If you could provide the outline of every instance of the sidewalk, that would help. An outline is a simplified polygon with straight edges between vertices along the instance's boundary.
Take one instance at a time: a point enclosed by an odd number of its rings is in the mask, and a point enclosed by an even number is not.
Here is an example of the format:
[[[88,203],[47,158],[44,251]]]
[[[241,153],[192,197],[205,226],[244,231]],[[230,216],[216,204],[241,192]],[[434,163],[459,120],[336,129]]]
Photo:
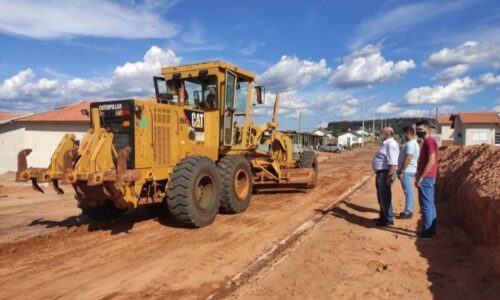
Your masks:
[[[418,299],[497,299],[500,294],[500,285],[493,273],[490,265],[485,265],[479,249],[475,249],[472,242],[462,230],[458,228],[446,213],[445,205],[438,205],[438,233],[434,240],[417,242],[409,237],[415,235],[420,212],[417,202],[412,220],[395,220],[394,227],[380,228],[373,225],[372,218],[378,217],[378,207],[373,179],[360,191],[351,197],[348,204],[343,204],[331,211],[325,223],[318,229],[311,233],[300,247],[260,281],[237,292],[237,298],[250,299]],[[402,212],[404,205],[404,197],[398,180],[393,188],[393,203],[396,213]]]

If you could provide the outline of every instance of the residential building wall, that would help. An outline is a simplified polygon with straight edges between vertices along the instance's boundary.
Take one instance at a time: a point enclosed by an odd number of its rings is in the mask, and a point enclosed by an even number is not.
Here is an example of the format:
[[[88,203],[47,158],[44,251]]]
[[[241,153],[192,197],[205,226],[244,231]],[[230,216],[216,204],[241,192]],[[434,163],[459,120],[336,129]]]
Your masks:
[[[500,125],[498,126],[496,126],[495,131],[495,145],[500,146]]]
[[[23,124],[13,122],[9,122],[0,125],[0,175],[8,171],[15,171],[17,168],[17,155],[23,146],[25,139],[25,132]]]
[[[459,119],[461,118],[456,118],[455,122],[454,141],[454,145],[466,145],[489,144],[495,144],[495,133],[500,131],[500,127],[493,124],[465,124]]]
[[[460,118],[456,117],[454,123],[454,145],[465,145],[465,130],[464,125],[460,119]]]
[[[345,146],[351,146],[356,143],[360,143],[362,142],[362,138],[350,133],[346,133],[338,136],[338,144]]]
[[[87,123],[50,123],[48,122],[32,123],[25,122],[25,138],[24,145],[18,147],[18,151],[24,148],[28,148],[33,149],[32,153],[28,156],[28,165],[36,167],[47,167],[50,161],[52,155],[65,133],[76,133],[76,140],[81,140],[86,131],[88,130],[90,125]]]
[[[465,145],[469,145],[482,144],[484,143],[489,144],[495,144],[495,126],[490,124],[465,124]]]
[[[441,134],[442,139],[443,141],[448,140],[454,140],[454,129],[451,128],[451,124],[444,124],[442,125],[438,125],[438,133]]]

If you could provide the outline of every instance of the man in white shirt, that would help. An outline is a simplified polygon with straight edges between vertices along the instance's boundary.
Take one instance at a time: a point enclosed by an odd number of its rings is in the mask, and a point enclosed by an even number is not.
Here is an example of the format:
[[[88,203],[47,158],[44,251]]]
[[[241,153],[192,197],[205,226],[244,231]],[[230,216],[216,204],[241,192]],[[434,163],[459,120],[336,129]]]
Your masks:
[[[380,136],[383,142],[378,151],[372,159],[372,167],[376,175],[377,198],[379,203],[380,209],[379,218],[375,219],[377,226],[386,226],[393,225],[393,219],[392,196],[391,186],[396,177],[399,153],[399,144],[393,139],[394,132],[391,127],[386,127],[382,129]]]

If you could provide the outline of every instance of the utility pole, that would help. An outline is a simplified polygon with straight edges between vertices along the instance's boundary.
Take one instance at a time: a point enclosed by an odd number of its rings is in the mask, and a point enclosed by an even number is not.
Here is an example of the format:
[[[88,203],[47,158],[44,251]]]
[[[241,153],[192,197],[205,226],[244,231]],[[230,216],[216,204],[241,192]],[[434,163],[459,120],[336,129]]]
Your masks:
[[[374,141],[375,137],[375,115],[373,115],[373,118],[372,123],[373,121],[372,128],[372,141]]]
[[[300,134],[301,128],[301,111],[299,111],[299,120],[298,124],[299,122],[298,127],[298,131]]]
[[[364,106],[363,108],[362,123],[362,147],[364,147],[364,135],[365,129],[365,125],[364,121],[365,123]]]

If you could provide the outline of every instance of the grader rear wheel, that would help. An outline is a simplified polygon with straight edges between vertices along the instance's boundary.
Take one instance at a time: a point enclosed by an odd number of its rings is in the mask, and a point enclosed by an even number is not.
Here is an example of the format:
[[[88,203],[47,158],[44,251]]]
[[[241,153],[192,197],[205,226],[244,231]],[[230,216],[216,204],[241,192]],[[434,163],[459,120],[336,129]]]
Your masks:
[[[181,161],[174,169],[171,179],[168,184],[166,202],[170,213],[175,221],[186,227],[202,227],[212,223],[217,213],[220,201],[221,189],[221,180],[214,162],[208,158],[200,156],[191,156]]]
[[[307,187],[313,187],[316,185],[318,177],[318,165],[316,153],[314,151],[306,150],[308,151],[303,151],[300,155],[299,159],[297,162],[297,166],[300,168],[313,168],[314,171],[312,183],[308,184]]]
[[[224,156],[218,163],[219,170],[223,183],[223,193],[220,206],[220,212],[233,214],[240,213],[246,210],[250,202],[253,185],[253,176],[251,170],[249,161],[245,157],[238,155],[232,156]]]

